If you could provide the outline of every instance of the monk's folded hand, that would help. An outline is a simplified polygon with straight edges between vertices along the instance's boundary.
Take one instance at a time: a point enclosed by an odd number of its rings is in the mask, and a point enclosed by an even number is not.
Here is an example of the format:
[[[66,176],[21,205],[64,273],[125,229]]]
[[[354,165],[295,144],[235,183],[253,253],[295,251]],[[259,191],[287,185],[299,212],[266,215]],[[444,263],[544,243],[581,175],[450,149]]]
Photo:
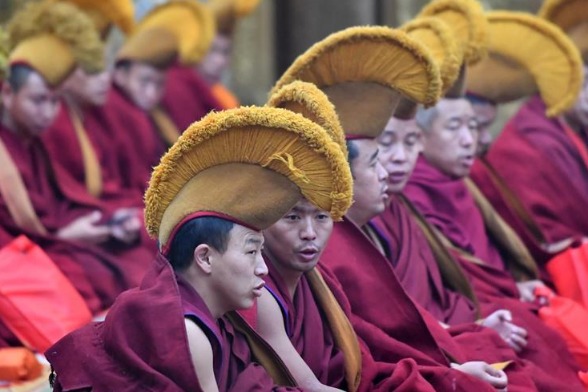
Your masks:
[[[512,321],[512,315],[510,311],[502,309],[494,312],[487,317],[482,321],[482,325],[496,331],[507,344],[517,352],[522,351],[527,344],[527,330],[516,325]]]
[[[108,240],[111,235],[111,230],[108,225],[98,224],[103,216],[98,210],[83,216],[76,219],[67,225],[58,230],[56,234],[58,238],[69,240],[79,241],[91,244],[99,244]]]
[[[536,299],[534,292],[536,287],[545,286],[543,282],[539,280],[531,280],[529,281],[521,282],[517,282],[516,284],[519,291],[521,301],[526,302],[534,302]]]
[[[452,363],[451,368],[455,369],[487,382],[498,391],[506,391],[508,383],[508,378],[505,372],[494,368],[486,362],[478,361],[471,361],[462,364]]]
[[[137,241],[140,235],[140,231],[142,227],[142,221],[140,217],[140,211],[135,208],[119,208],[114,214],[109,224],[111,230],[111,234],[113,238],[126,244],[131,244]]]

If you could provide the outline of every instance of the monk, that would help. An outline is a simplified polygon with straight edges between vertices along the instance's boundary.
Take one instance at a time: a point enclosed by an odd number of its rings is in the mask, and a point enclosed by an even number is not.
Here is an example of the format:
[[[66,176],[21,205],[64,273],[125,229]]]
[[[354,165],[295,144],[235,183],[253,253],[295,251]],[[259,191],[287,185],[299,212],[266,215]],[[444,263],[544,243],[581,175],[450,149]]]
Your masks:
[[[191,390],[201,391],[286,390],[273,387],[277,384],[296,387],[295,381],[268,344],[257,339],[250,346],[239,330],[239,316],[227,314],[233,310],[250,308],[262,292],[267,268],[261,253],[264,240],[261,230],[268,227],[291,208],[303,195],[335,215],[340,213],[337,204],[320,196],[336,190],[326,178],[333,176],[343,156],[320,127],[285,110],[269,108],[247,108],[224,113],[213,113],[186,130],[182,139],[170,149],[154,172],[146,196],[146,220],[150,234],[158,238],[161,248],[156,260],[140,287],[122,294],[102,323],[85,327],[67,336],[45,352],[55,371],[55,390],[90,389],[95,391],[116,389]],[[297,162],[296,173],[306,173],[307,178],[298,177],[270,158],[278,151],[289,155]],[[224,154],[205,155],[205,151],[224,149],[227,142],[237,147]],[[254,362],[254,355],[270,359],[265,369]],[[242,132],[253,128],[260,132]],[[266,137],[271,129],[271,141]],[[292,145],[284,149],[285,141]],[[316,170],[317,160],[322,169]]]
[[[477,137],[477,125],[471,105],[463,98],[444,98],[434,108],[418,111],[416,119],[420,128],[425,130],[423,157],[418,160],[415,170],[406,187],[406,193],[417,209],[440,234],[446,245],[452,250],[471,283],[479,303],[482,316],[499,309],[506,309],[511,312],[513,322],[527,331],[529,341],[534,340],[539,343],[536,349],[519,350],[523,358],[527,358],[542,368],[554,371],[557,366],[562,373],[576,374],[577,366],[566,349],[562,339],[552,330],[543,325],[534,313],[537,309],[533,289],[543,283],[534,278],[536,271],[534,262],[516,235],[500,220],[488,220],[497,215],[483,212],[489,207],[473,197],[463,178],[467,175],[474,159]],[[545,355],[545,350],[556,346],[557,359],[552,355]],[[519,276],[520,282],[515,281],[512,274]]]

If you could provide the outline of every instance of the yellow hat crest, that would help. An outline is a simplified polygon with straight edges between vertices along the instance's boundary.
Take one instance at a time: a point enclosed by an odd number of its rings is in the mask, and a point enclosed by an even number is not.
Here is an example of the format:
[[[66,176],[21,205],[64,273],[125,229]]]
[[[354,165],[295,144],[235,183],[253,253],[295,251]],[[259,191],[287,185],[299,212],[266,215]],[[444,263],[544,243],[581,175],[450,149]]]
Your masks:
[[[581,52],[584,62],[588,62],[588,2],[581,0],[545,0],[539,12],[539,16],[544,18],[557,25],[566,32]]]
[[[134,5],[132,0],[55,0],[58,1],[67,1],[76,5],[90,17],[101,35],[102,36],[106,35],[111,25],[115,25],[123,32],[128,35],[133,31],[135,25],[134,16]]]

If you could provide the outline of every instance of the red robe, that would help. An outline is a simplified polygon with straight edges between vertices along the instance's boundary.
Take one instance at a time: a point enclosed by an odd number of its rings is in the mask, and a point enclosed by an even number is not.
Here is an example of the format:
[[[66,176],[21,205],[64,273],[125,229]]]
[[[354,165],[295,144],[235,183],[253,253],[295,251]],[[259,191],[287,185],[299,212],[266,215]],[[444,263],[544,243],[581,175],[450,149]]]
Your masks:
[[[434,317],[412,301],[400,284],[391,265],[359,228],[347,219],[334,225],[333,233],[319,263],[319,269],[325,266],[331,270],[344,291],[351,305],[351,321],[356,332],[369,348],[375,360],[392,363],[411,357],[417,362],[419,372],[438,391],[451,391],[494,390],[489,385],[449,367],[450,362],[461,363],[472,360],[483,360],[494,362],[516,359],[514,354],[493,331],[486,331],[478,326],[470,326],[462,329],[460,339],[467,340],[467,345],[454,338],[442,328]],[[517,390],[525,391],[536,390],[532,380],[520,369],[521,364],[516,362],[507,370],[510,391]]]
[[[560,119],[550,119],[545,116],[545,105],[538,96],[530,99],[507,124],[486,155],[485,160],[502,179],[508,187],[521,202],[541,231],[540,235],[549,244],[571,237],[588,237],[588,211],[584,206],[588,204],[588,169],[582,159],[578,148],[566,133]],[[513,213],[511,204],[503,199],[490,178],[488,169],[481,164],[476,164],[472,171],[472,178],[503,217],[521,236],[541,264],[550,258],[537,246],[537,240],[529,237]]]
[[[341,389],[347,390],[346,384],[343,353],[335,345],[335,341],[326,317],[315,299],[312,288],[304,275],[300,279],[294,298],[291,299],[286,286],[279,273],[268,260],[269,275],[266,279],[266,287],[277,301],[282,311],[287,333],[293,345],[321,383]],[[375,361],[366,345],[359,340],[362,357],[362,363],[361,382],[358,391],[433,391],[432,386],[424,380],[419,373],[415,362],[410,359],[405,359],[396,364],[389,364]],[[327,283],[346,315],[350,315],[350,306],[336,279],[323,267],[322,277]]]
[[[448,288],[444,282],[435,257],[423,232],[408,210],[397,198],[392,197],[388,208],[379,216],[373,219],[372,223],[382,238],[389,242],[389,252],[388,257],[400,282],[412,299],[423,307],[439,320],[449,325],[476,322],[478,310],[472,301],[463,295]]]
[[[181,132],[194,122],[199,120],[208,113],[214,110],[220,110],[224,109],[214,97],[208,84],[197,72],[194,67],[174,65],[167,72],[167,78],[162,106],[173,120],[177,127]]]
[[[421,158],[418,162],[414,172],[405,190],[406,194],[431,225],[433,225],[456,246],[484,261],[493,257],[492,263],[478,264],[466,260],[458,254],[454,254],[470,281],[478,298],[482,315],[486,316],[498,309],[507,309],[511,311],[514,322],[527,330],[529,344],[519,355],[561,379],[577,380],[576,374],[578,367],[567,349],[564,341],[556,332],[545,325],[536,315],[537,306],[521,302],[514,279],[506,269],[504,260],[498,249],[486,232],[483,218],[463,180],[450,178]]]
[[[97,210],[101,211],[105,222],[109,220],[113,211],[112,207],[92,198],[70,177],[69,173],[52,164],[42,143],[39,138],[24,140],[4,127],[0,125],[0,136],[11,156],[21,176],[36,214],[48,233],[47,235],[24,231],[14,221],[3,199],[0,199],[0,220],[5,239],[11,239],[21,234],[25,234],[41,247],[46,252],[82,295],[93,312],[97,312],[110,306],[119,293],[138,284],[141,280],[153,255],[152,250],[139,246],[129,246],[113,241],[98,246],[72,241],[66,241],[56,237],[55,232],[81,216]]]
[[[213,352],[213,367],[219,391],[293,391],[299,389],[275,387],[262,366],[252,362],[249,347],[244,337],[233,329],[231,324],[223,319],[215,320],[201,298],[191,286],[175,274],[168,262],[159,254],[139,288],[122,293],[112,307],[104,322],[91,324],[69,334],[49,349],[45,354],[56,373],[56,391],[92,388],[93,392],[106,391],[136,391],[140,390],[163,391],[200,391],[198,377],[192,363],[186,332],[184,318],[188,317],[195,321],[209,338]]]

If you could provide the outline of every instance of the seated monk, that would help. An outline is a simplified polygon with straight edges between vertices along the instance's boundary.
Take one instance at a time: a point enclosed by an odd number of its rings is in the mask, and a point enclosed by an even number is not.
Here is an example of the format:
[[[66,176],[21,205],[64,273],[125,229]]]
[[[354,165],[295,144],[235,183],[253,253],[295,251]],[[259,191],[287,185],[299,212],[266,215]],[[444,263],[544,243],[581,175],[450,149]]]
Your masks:
[[[182,139],[170,149],[154,172],[146,196],[146,220],[150,234],[158,238],[162,250],[140,287],[120,295],[103,323],[87,326],[67,336],[45,352],[55,371],[54,387],[58,390],[174,390],[221,391],[274,390],[274,384],[296,387],[296,381],[268,344],[257,338],[250,347],[240,331],[240,317],[230,311],[250,308],[262,292],[267,268],[261,253],[264,240],[261,230],[267,228],[292,208],[302,196],[330,212],[337,213],[339,206],[327,197],[333,190],[332,176],[342,170],[343,154],[320,127],[309,120],[283,109],[250,107],[211,114],[189,128]],[[266,369],[254,362],[258,356],[265,360]],[[281,155],[290,157],[291,165],[284,165]]]
[[[180,129],[184,129],[191,123],[199,119],[202,115],[196,115],[196,109],[186,109],[185,115],[190,117],[190,121],[180,126],[171,117],[169,110],[160,106],[166,90],[166,80],[175,63],[189,63],[199,60],[204,43],[199,39],[199,34],[187,34],[181,29],[190,28],[204,31],[207,13],[203,5],[193,1],[179,1],[160,5],[151,10],[137,26],[136,31],[123,46],[117,55],[113,79],[114,87],[107,105],[118,111],[121,123],[126,124],[124,134],[119,135],[131,158],[132,165],[127,174],[141,191],[145,190],[152,167],[156,165],[165,151],[178,138]]]
[[[128,209],[106,204],[90,195],[61,167],[52,163],[40,136],[52,123],[59,109],[59,99],[56,90],[78,65],[90,73],[101,70],[102,49],[96,32],[89,18],[71,4],[44,2],[30,5],[14,16],[8,28],[15,40],[10,54],[8,75],[2,89],[2,122],[0,130],[6,174],[7,182],[3,183],[0,207],[2,230],[13,238],[24,233],[46,252],[83,296],[92,312],[96,313],[110,306],[119,293],[138,284],[142,278],[152,251],[137,244],[142,225],[139,217]],[[54,31],[53,23],[69,27],[57,30],[60,35],[40,34],[44,31]],[[78,47],[78,34],[88,35],[82,47]],[[94,47],[86,42],[94,38]]]
[[[437,390],[445,391],[481,389],[486,390],[503,389],[508,382],[504,372],[496,370],[483,361],[486,355],[494,361],[516,358],[513,351],[493,332],[487,337],[501,346],[500,350],[484,349],[490,353],[483,355],[481,347],[467,351],[468,347],[460,347],[433,317],[415,305],[400,286],[387,261],[357,227],[347,219],[335,225],[332,236],[318,264],[319,270],[324,266],[330,267],[341,287],[331,287],[334,293],[342,287],[351,304],[350,320],[359,337],[365,341],[376,360],[387,363],[397,363],[407,358],[415,359],[419,373]],[[409,94],[415,101],[434,103],[440,86],[438,68],[424,47],[401,32],[384,28],[368,28],[351,28],[332,35],[315,45],[296,60],[277,83],[275,90],[299,78],[316,84],[329,98],[334,105],[347,137],[376,144],[375,136],[381,132],[401,94]],[[517,361],[508,368],[510,385],[508,389],[517,387],[523,390],[536,390],[531,379],[522,372]],[[366,180],[354,174],[354,203],[349,213],[359,204],[369,205],[370,209],[384,201],[377,186],[379,201],[372,198],[366,199],[355,190]],[[388,62],[389,56],[405,58],[402,68],[411,69],[411,75],[426,83],[419,84],[419,89],[413,89],[412,78],[398,73],[398,62]],[[370,170],[384,171],[381,167],[377,169],[376,149],[368,151],[360,160]],[[324,65],[324,61],[339,65],[336,72]],[[388,270],[376,270],[382,261]]]
[[[490,57],[469,69],[467,80],[468,93],[475,96],[473,107],[479,122],[499,104],[522,99],[527,100],[515,116],[510,119],[491,147],[481,159],[476,160],[470,176],[501,216],[519,235],[537,262],[543,281],[552,280],[544,266],[552,257],[587,235],[581,231],[588,229],[584,221],[584,210],[577,207],[585,197],[587,174],[586,164],[581,157],[586,148],[583,128],[587,125],[584,103],[588,88],[581,82],[587,69],[583,64],[573,41],[563,32],[544,18],[512,12],[490,12],[488,16],[491,28]],[[577,22],[588,21],[588,8],[579,3],[560,1],[555,4],[546,0],[544,7],[552,6],[553,18],[560,19],[556,14],[573,15]],[[537,50],[541,50],[542,56],[536,56]]]

